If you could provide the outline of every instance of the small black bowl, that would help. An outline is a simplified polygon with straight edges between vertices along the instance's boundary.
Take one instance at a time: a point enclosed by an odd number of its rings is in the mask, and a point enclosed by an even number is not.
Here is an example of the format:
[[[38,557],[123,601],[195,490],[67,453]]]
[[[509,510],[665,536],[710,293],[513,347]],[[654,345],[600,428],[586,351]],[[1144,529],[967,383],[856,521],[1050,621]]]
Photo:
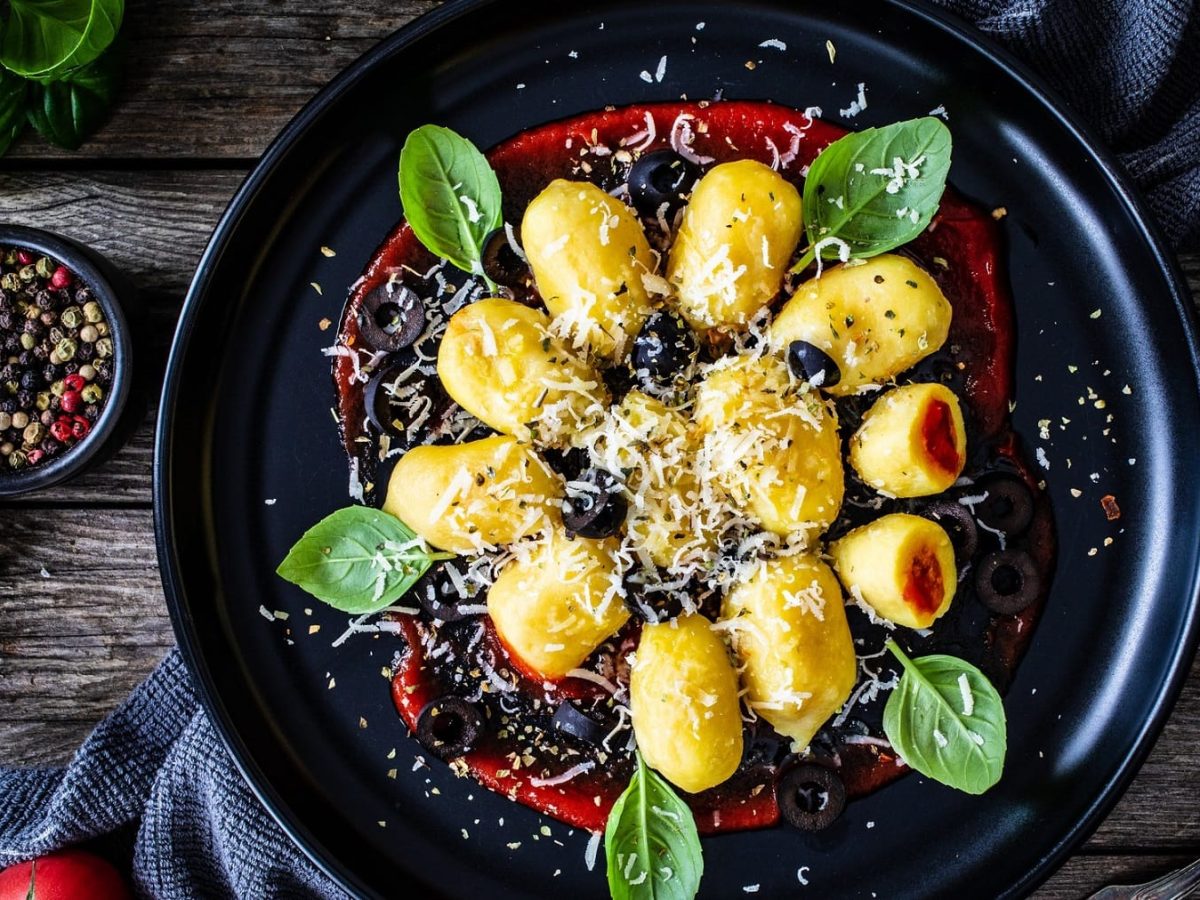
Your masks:
[[[0,471],[0,498],[14,497],[59,484],[84,472],[111,455],[129,434],[132,424],[123,414],[126,410],[133,382],[134,349],[131,328],[125,312],[126,307],[137,302],[135,289],[110,263],[90,248],[67,238],[38,229],[0,223],[0,246],[28,250],[47,256],[65,266],[89,287],[105,313],[114,345],[113,360],[113,378],[107,401],[91,431],[77,444],[50,461],[14,472]]]

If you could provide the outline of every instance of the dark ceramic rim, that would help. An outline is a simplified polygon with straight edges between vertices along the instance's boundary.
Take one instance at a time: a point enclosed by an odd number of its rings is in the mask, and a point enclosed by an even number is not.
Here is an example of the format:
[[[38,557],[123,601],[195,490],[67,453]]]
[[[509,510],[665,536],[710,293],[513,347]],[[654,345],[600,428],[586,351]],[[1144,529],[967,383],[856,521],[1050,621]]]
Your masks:
[[[64,264],[91,288],[94,296],[104,309],[114,343],[114,369],[112,387],[99,418],[86,437],[68,451],[46,463],[14,473],[0,473],[0,498],[18,496],[59,484],[83,472],[95,461],[116,431],[130,394],[132,379],[132,344],[129,327],[118,292],[97,263],[95,252],[71,239],[36,228],[13,225],[0,225],[0,245],[37,251]]]
[[[165,593],[182,655],[198,683],[201,700],[243,778],[284,831],[319,869],[351,893],[363,891],[364,885],[342,860],[332,857],[308,827],[291,810],[252,755],[217,690],[210,663],[196,634],[174,543],[179,536],[172,521],[171,477],[174,406],[179,391],[186,346],[194,332],[215,263],[241,220],[242,213],[291,147],[313,124],[317,117],[379,64],[415,42],[498,0],[454,0],[398,29],[341,72],[301,109],[268,147],[223,214],[200,261],[184,305],[168,361],[156,432],[154,470],[154,504],[157,547]],[[1192,366],[1200,369],[1200,329],[1179,264],[1137,190],[1112,153],[1070,109],[1060,94],[1006,49],[958,17],[923,0],[883,0],[897,8],[975,48],[983,59],[1031,93],[1079,144],[1105,176],[1158,263],[1182,325]],[[1132,747],[1091,805],[1024,877],[1002,889],[1005,897],[1025,896],[1046,880],[1095,829],[1116,804],[1150,752],[1181,691],[1200,639],[1200,573],[1193,572],[1183,639],[1170,650],[1170,666]]]

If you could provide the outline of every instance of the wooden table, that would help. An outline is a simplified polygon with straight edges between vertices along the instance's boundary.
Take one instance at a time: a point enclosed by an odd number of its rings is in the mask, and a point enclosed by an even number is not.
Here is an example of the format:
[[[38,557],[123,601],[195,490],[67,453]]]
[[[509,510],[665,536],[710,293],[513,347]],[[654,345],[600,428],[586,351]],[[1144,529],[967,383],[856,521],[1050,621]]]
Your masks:
[[[77,154],[61,153],[28,136],[0,161],[0,219],[51,229],[86,242],[113,260],[143,287],[153,325],[153,344],[142,349],[159,373],[185,290],[204,245],[222,210],[267,143],[323,84],[389,32],[438,4],[411,0],[361,0],[353,4],[320,4],[306,0],[130,0],[125,30],[133,63],[117,109],[108,125]],[[174,642],[156,565],[151,508],[151,468],[154,416],[152,411],[130,444],[101,469],[66,487],[0,506],[0,763],[33,765],[64,762],[88,731],[146,675]],[[1200,670],[1197,665],[1152,756],[1116,810],[1038,896],[1078,898],[1111,881],[1141,881],[1200,856]],[[1200,293],[1200,254],[1182,258],[1194,294]]]

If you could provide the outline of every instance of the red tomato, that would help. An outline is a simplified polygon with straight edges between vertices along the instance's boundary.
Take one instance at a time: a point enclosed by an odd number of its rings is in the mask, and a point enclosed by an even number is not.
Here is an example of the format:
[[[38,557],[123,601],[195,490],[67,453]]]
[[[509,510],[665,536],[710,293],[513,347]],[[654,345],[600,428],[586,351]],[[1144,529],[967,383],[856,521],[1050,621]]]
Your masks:
[[[108,900],[131,900],[132,896],[116,869],[104,860],[92,854],[77,850],[65,850],[10,867],[0,873],[0,900]],[[34,861],[37,869],[34,875]]]

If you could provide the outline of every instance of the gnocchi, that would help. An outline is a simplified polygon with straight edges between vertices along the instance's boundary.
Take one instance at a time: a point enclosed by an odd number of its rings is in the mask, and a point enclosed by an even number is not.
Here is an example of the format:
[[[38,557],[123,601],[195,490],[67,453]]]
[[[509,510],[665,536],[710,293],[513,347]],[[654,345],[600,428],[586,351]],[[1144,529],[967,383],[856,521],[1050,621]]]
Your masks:
[[[739,766],[743,750],[742,723],[739,706],[737,677],[724,643],[704,616],[694,613],[663,624],[647,624],[643,628],[630,678],[630,705],[636,742],[647,764],[683,790],[694,793],[710,788],[728,779]]]
[[[855,649],[846,618],[840,586],[831,569],[815,555],[799,555],[767,561],[750,580],[735,586],[724,600],[721,625],[727,629],[740,664],[747,705],[793,742],[794,749],[804,749],[829,717],[847,701],[858,675]]]
[[[947,611],[956,592],[957,576],[953,545],[944,528],[927,518],[895,512],[855,529],[831,545],[830,552],[839,578],[850,594],[866,603],[880,617],[896,624],[919,629],[928,627]]]
[[[844,474],[836,420],[820,396],[793,382],[785,364],[775,357],[737,357],[733,363],[710,373],[698,387],[695,418],[704,431],[703,446],[704,462],[733,498],[753,514],[767,530],[786,536],[797,530],[821,532],[834,522],[840,509],[844,491]]]
[[[539,532],[559,520],[562,489],[558,479],[530,447],[509,436],[496,436],[457,445],[424,445],[413,448],[398,460],[390,478],[383,510],[399,518],[431,546],[457,553],[477,552],[483,547],[507,544]]]
[[[525,666],[545,678],[558,679],[579,666],[605,640],[616,632],[629,619],[629,612],[618,594],[620,575],[613,555],[620,542],[612,539],[600,541],[569,537],[556,527],[539,540],[527,555],[515,557],[503,568],[488,592],[487,605],[492,622],[505,645]]]
[[[829,270],[799,286],[780,311],[769,331],[771,343],[785,351],[790,343],[800,339],[826,351],[840,367],[840,381],[823,389],[836,396],[853,394],[888,381],[942,347],[948,335],[952,313],[951,306],[932,277],[908,258],[893,254],[882,254],[857,265],[843,265]]]
[[[899,386],[879,398],[865,415],[859,428],[849,441],[849,462],[864,482],[893,496],[907,498],[937,494],[950,488],[962,472],[966,459],[966,435],[961,408],[954,392],[940,383]]]
[[[550,332],[551,320],[544,312],[507,299],[486,298],[464,307],[451,317],[438,350],[437,374],[452,399],[496,431],[526,439],[530,436],[529,424],[539,418],[543,410],[553,409],[562,431],[572,431],[595,419],[608,406],[608,392],[596,371],[565,348]]]
[[[561,320],[577,348],[589,348],[602,358],[613,358],[623,351],[653,307],[642,276],[652,276],[655,262],[640,222],[625,205],[594,184],[555,179],[528,205],[520,228],[525,251],[540,296],[551,314]]]
[[[768,166],[750,159],[716,165],[698,181],[690,199],[669,256],[667,279],[676,290],[679,312],[698,330],[719,327],[741,332],[762,308],[769,305],[780,292],[783,279],[802,232],[801,199],[795,187]]]

